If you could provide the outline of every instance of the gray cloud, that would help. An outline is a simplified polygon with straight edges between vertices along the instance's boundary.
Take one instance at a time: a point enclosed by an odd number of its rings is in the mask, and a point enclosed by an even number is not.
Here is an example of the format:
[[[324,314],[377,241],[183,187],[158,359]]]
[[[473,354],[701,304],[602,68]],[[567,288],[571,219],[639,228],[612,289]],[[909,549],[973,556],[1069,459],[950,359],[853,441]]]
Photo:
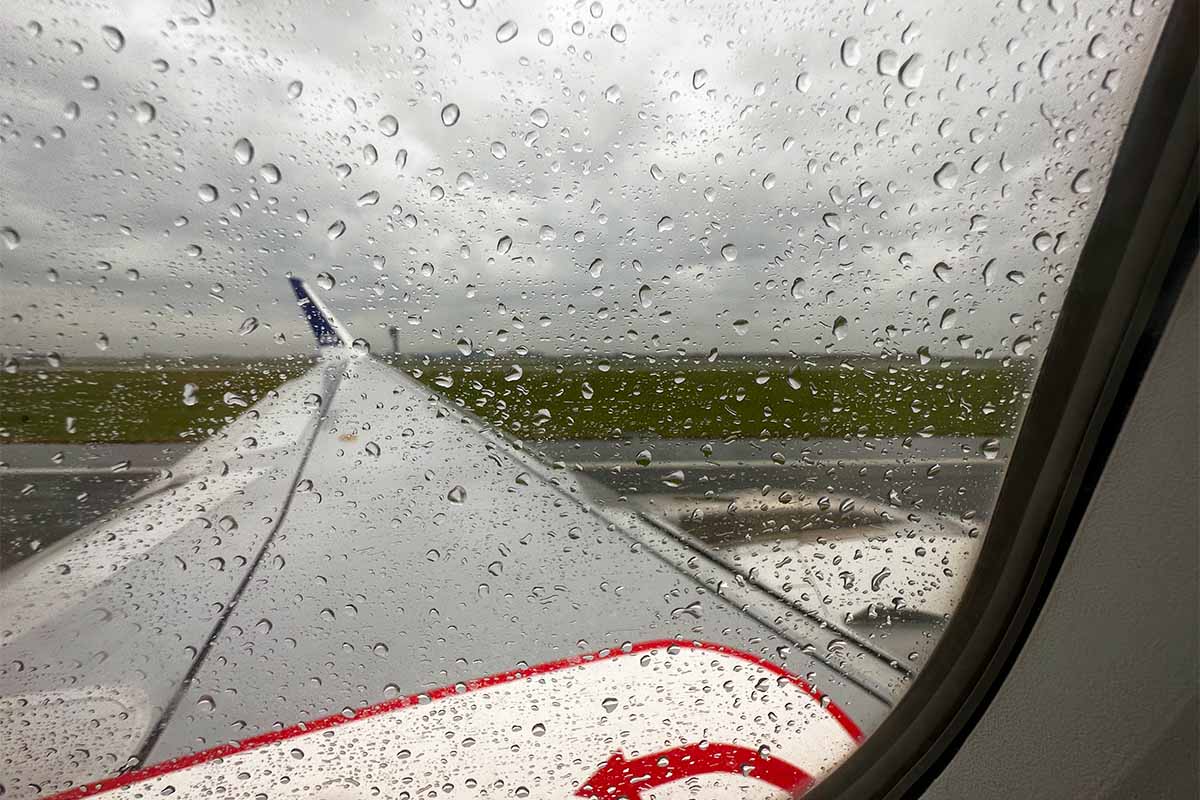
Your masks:
[[[598,19],[586,3],[394,4],[217,3],[213,18],[201,17],[192,3],[128,3],[85,9],[47,1],[3,9],[0,141],[0,225],[20,232],[19,247],[2,251],[3,351],[93,355],[103,334],[113,355],[283,354],[311,347],[282,277],[332,275],[327,300],[354,332],[385,348],[387,325],[400,325],[407,350],[444,350],[463,335],[482,347],[547,351],[879,351],[1007,354],[1018,335],[1044,342],[1097,206],[1126,118],[1165,11],[1087,13],[1082,7],[1016,3],[992,6],[790,3],[604,4]],[[875,68],[884,50],[924,59],[918,87]],[[127,44],[115,53],[101,39],[101,25],[120,27]],[[239,165],[232,148],[242,136],[255,143],[252,163]],[[509,17],[520,26],[515,40],[499,44],[494,30]],[[842,63],[843,43],[853,37],[862,56],[855,66]],[[458,104],[462,118],[447,128],[439,116],[446,103]],[[1040,252],[1032,242],[1042,230],[1057,238],[1055,249]],[[949,162],[958,178],[939,187],[932,176]],[[994,259],[998,280],[985,286],[982,268]],[[216,202],[200,201],[202,183],[218,187]],[[246,337],[237,333],[248,316],[262,324]],[[957,310],[955,328],[938,327],[948,308]],[[1092,192],[1071,191],[1086,168]],[[844,340],[830,332],[838,316],[847,319]],[[623,44],[609,34],[616,22],[629,32]],[[554,32],[550,47],[537,43],[542,26]],[[278,166],[280,182],[265,180],[265,164]],[[340,220],[347,232],[333,240],[325,232]],[[379,122],[386,114],[397,119],[395,136]],[[547,112],[544,128],[530,121],[535,108]],[[720,255],[726,243],[737,246],[736,261]]]

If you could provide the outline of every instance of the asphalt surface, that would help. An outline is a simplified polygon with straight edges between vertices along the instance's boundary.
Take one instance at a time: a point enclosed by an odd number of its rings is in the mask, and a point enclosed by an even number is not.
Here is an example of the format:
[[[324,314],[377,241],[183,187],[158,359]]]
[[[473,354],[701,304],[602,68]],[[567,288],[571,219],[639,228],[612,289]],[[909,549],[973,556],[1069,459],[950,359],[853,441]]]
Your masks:
[[[824,498],[838,505],[846,498],[859,498],[953,519],[982,532],[1002,477],[1008,443],[1001,443],[998,452],[982,439],[894,439],[705,442],[700,440],[566,441],[531,444],[526,450],[554,468],[583,474],[613,493],[602,501],[629,504],[641,512],[669,520],[703,540],[776,529],[795,520],[797,510],[777,501],[755,515],[736,516],[736,508],[789,496]],[[8,568],[120,507],[191,448],[183,445],[129,444],[121,445],[4,445],[0,451],[0,568]],[[734,511],[699,518],[691,512],[699,502],[735,505]]]

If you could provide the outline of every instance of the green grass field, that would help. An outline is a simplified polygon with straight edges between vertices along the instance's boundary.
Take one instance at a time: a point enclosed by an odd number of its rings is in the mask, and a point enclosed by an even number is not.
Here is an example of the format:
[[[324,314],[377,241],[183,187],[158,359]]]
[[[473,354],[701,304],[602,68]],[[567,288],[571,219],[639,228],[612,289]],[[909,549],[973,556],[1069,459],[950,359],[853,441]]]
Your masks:
[[[636,435],[703,439],[926,435],[1002,436],[1012,431],[1023,403],[1029,375],[1024,368],[972,362],[950,367],[874,364],[869,367],[828,364],[793,367],[750,365],[733,361],[663,366],[526,361],[517,380],[510,360],[468,361],[447,359],[427,366],[409,359],[397,366],[496,426],[524,439],[616,439]],[[0,442],[166,442],[202,439],[284,381],[306,370],[308,362],[279,362],[217,369],[151,368],[144,371],[25,369],[0,376]],[[196,384],[196,404],[184,404],[184,385]]]

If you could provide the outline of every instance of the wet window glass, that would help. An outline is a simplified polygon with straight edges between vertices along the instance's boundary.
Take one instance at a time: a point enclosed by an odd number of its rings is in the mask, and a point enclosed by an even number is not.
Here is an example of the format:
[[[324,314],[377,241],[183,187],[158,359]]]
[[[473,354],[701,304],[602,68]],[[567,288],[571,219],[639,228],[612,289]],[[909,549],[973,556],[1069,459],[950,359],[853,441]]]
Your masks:
[[[1167,11],[1167,2],[678,2],[76,2],[5,2],[0,15],[0,728],[0,793],[9,798],[186,796],[317,798],[785,796],[814,785],[873,731],[931,656],[972,572],[1020,422]]]

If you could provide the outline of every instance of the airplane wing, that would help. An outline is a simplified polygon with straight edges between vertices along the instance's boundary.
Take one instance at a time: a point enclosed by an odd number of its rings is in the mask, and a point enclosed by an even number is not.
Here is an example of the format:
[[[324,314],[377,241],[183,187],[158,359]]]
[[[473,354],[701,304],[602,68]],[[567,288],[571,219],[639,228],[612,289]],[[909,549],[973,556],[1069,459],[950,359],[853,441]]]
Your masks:
[[[756,585],[668,523],[648,519],[578,474],[547,466],[467,412],[395,368],[352,347],[347,332],[301,280],[290,280],[322,353],[312,370],[284,385],[191,453],[120,511],[7,573],[0,594],[6,612],[0,642],[0,716],[7,731],[22,730],[0,747],[11,796],[83,795],[151,780],[225,780],[219,758],[257,758],[249,788],[280,785],[270,766],[283,739],[309,733],[305,722],[347,730],[335,749],[324,738],[279,751],[292,770],[294,752],[327,752],[351,763],[363,737],[390,741],[392,752],[427,753],[416,773],[436,782],[435,758],[447,758],[448,728],[463,738],[475,719],[494,735],[480,751],[480,779],[513,768],[513,729],[545,717],[560,721],[536,758],[560,765],[563,774],[534,796],[568,796],[607,781],[619,787],[623,768],[596,773],[610,758],[635,763],[633,729],[654,731],[639,752],[741,737],[723,757],[737,767],[767,739],[812,776],[832,767],[884,715],[905,674],[894,661],[780,594]],[[572,666],[570,690],[536,672]],[[623,710],[589,724],[610,702],[633,715],[614,728]],[[383,786],[408,776],[402,765],[376,776]],[[404,706],[405,696],[419,712],[378,727]],[[809,695],[769,691],[782,680]],[[463,700],[471,688],[492,691],[487,700]],[[660,650],[670,663],[644,668]],[[755,676],[741,696],[736,676]]]

